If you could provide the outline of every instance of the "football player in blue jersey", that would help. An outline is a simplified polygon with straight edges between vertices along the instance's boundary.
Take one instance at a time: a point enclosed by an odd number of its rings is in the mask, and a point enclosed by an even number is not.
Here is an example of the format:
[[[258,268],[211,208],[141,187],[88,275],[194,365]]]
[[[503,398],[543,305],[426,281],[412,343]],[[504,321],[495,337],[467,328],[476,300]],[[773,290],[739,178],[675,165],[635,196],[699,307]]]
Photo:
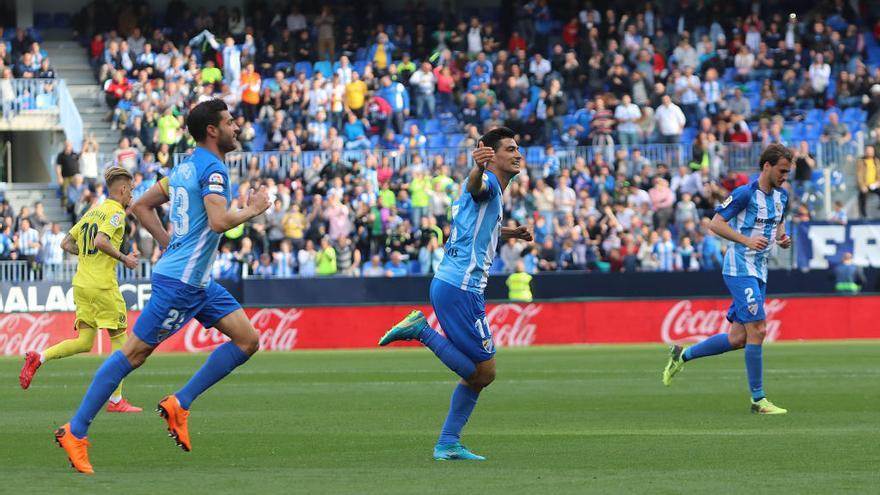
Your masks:
[[[209,279],[221,234],[264,212],[271,204],[265,187],[249,195],[243,209],[230,210],[231,186],[224,160],[226,153],[237,149],[239,129],[222,100],[216,99],[200,103],[191,110],[187,119],[188,131],[198,144],[193,153],[173,169],[166,184],[155,185],[161,189],[144,196],[150,204],[135,205],[132,211],[151,211],[150,215],[155,216],[155,207],[170,199],[171,238],[159,234],[160,242],[168,242],[167,249],[152,271],[152,296],[134,326],[132,335],[122,348],[111,355],[98,370],[74,417],[55,432],[56,439],[78,471],[89,474],[93,472],[87,453],[87,430],[96,414],[122,379],[142,364],[161,342],[175,333],[193,317],[207,328],[213,327],[232,339],[214,350],[203,365],[183,388],[161,400],[157,409],[167,423],[169,433],[183,450],[191,451],[187,422],[190,405],[200,394],[249,359],[259,349],[259,336],[236,300],[221,286]],[[149,218],[145,223],[153,230],[162,229],[158,218]]]
[[[523,159],[512,130],[501,126],[488,132],[480,138],[479,146],[472,153],[475,165],[470,172],[461,195],[452,208],[453,226],[444,250],[444,257],[430,286],[430,300],[445,337],[432,329],[421,311],[414,311],[384,335],[378,345],[385,346],[394,341],[417,339],[432,351],[441,361],[461,378],[452,395],[449,411],[433,453],[435,460],[485,460],[460,444],[460,434],[475,406],[480,393],[495,379],[495,350],[486,314],[483,293],[499,239],[516,238],[531,241],[533,236],[525,226],[510,228],[501,226],[503,208],[502,194],[513,177],[519,173]]]
[[[774,239],[777,246],[784,249],[791,248],[791,239],[785,232],[784,219],[788,203],[788,193],[782,188],[792,167],[792,152],[782,144],[771,144],[762,153],[760,159],[760,174],[756,180],[738,188],[718,207],[710,225],[712,232],[731,242],[726,252],[723,263],[723,279],[733,298],[727,317],[732,324],[730,333],[720,333],[686,349],[675,344],[661,380],[668,387],[674,375],[681,371],[685,362],[702,357],[720,354],[744,347],[748,382],[751,393],[751,412],[759,414],[784,414],[788,411],[773,404],[765,397],[762,374],[763,367],[762,346],[766,331],[766,317],[764,307],[767,277],[767,263],[772,247],[770,239]]]

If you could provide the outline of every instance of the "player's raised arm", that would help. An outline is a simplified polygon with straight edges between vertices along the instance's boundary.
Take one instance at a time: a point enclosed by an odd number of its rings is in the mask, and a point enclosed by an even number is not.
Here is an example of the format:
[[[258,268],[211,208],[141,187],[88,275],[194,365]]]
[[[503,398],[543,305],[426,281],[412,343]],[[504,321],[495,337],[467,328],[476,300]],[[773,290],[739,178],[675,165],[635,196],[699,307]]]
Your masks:
[[[261,186],[257,192],[249,194],[247,199],[245,208],[237,210],[227,210],[227,201],[225,197],[215,194],[207,194],[203,199],[207,215],[210,228],[215,232],[222,233],[245,222],[267,210],[271,204],[265,186]]]
[[[501,227],[500,237],[503,242],[511,238],[520,239],[529,242],[533,241],[533,237],[527,226],[520,226],[516,227]]]
[[[467,190],[476,201],[479,195],[488,188],[483,180],[483,175],[487,165],[490,163],[494,156],[494,150],[483,145],[481,140],[472,153],[476,166],[470,172],[468,176],[467,186]]]
[[[157,208],[168,201],[169,197],[167,189],[167,178],[163,178],[146,191],[130,208],[131,212],[156,240],[163,249],[167,247],[170,242],[170,235],[162,223],[157,212]]]

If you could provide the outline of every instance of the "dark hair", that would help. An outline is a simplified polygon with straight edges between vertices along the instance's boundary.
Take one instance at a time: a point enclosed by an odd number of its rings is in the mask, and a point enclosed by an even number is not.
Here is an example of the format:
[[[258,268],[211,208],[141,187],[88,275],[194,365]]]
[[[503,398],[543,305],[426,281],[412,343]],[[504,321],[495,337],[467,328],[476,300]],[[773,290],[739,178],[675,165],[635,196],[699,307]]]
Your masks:
[[[771,166],[776,166],[779,160],[783,158],[790,162],[793,160],[793,154],[787,147],[779,143],[774,143],[767,146],[762,153],[760,157],[759,168],[763,169],[764,164],[769,162]]]
[[[498,127],[489,131],[480,138],[483,145],[491,148],[495,151],[497,151],[501,140],[507,138],[513,139],[515,136],[515,132],[509,128],[505,127]]]
[[[210,125],[215,126],[219,125],[222,112],[228,110],[226,103],[220,99],[211,99],[198,104],[191,110],[186,120],[186,126],[191,136],[198,142],[203,142],[207,136],[207,127]]]

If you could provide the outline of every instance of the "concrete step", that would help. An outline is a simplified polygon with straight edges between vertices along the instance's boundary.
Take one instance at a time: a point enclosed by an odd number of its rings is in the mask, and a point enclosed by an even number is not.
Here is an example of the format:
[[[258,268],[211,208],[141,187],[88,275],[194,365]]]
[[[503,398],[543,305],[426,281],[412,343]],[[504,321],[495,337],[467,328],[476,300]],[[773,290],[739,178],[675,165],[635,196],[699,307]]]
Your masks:
[[[6,186],[6,191],[38,190],[53,190],[58,188],[57,184],[41,183],[33,183],[19,182],[17,183],[8,183]]]
[[[76,100],[80,99],[87,100],[92,104],[95,102],[99,101],[99,96],[103,93],[102,88],[93,81],[89,83],[68,84],[68,89],[72,97]]]

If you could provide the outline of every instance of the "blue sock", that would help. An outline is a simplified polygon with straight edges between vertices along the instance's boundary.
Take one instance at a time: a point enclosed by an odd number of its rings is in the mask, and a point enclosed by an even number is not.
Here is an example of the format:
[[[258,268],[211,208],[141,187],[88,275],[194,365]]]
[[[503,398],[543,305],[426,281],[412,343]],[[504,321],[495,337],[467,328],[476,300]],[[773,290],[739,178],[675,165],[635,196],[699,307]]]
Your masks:
[[[98,369],[81,403],[79,408],[70,422],[71,433],[78,438],[84,438],[92,421],[100,409],[107,401],[119,384],[133,369],[126,357],[119,350],[110,355]]]
[[[745,362],[749,386],[752,398],[755,402],[765,397],[763,388],[762,369],[762,346],[757,344],[745,344]]]
[[[203,366],[197,371],[186,385],[175,394],[181,406],[188,410],[192,402],[202,393],[227,375],[234,369],[248,360],[249,356],[231,341],[223,344],[213,351]]]
[[[689,361],[698,358],[725,353],[732,349],[730,345],[727,333],[720,333],[706,339],[699,343],[686,349],[683,355],[683,361]]]
[[[419,341],[431,350],[447,367],[466,380],[475,372],[476,366],[471,360],[460,351],[446,338],[425,324],[418,337]]]
[[[449,411],[438,440],[438,444],[449,444],[459,442],[461,432],[468,420],[477,402],[479,393],[467,386],[459,383],[452,394]]]

